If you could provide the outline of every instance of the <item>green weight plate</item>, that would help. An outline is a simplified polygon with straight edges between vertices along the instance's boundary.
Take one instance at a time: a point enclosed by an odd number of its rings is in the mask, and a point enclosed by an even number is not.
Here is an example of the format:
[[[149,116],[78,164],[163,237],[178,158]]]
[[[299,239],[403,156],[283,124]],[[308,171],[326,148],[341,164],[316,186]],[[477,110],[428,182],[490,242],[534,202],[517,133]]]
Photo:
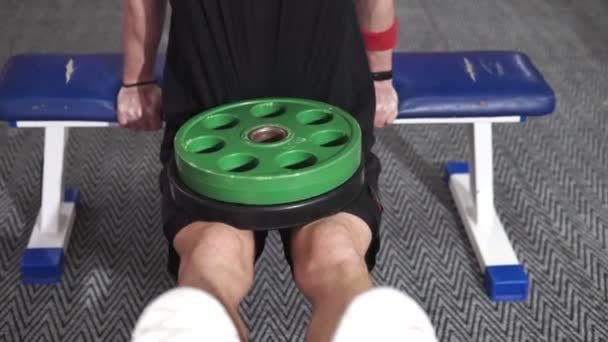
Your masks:
[[[341,109],[322,102],[292,98],[267,98],[237,102],[217,107],[194,116],[178,130],[174,142],[178,174],[183,183],[195,192],[220,201],[250,205],[272,205],[300,201],[328,192],[346,182],[355,173],[361,162],[361,133],[359,125],[353,117]]]

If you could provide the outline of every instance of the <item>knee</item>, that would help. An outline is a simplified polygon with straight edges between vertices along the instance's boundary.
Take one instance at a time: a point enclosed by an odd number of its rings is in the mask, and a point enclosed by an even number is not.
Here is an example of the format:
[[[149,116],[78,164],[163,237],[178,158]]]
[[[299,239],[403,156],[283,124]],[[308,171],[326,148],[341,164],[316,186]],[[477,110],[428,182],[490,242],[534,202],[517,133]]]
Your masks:
[[[294,254],[294,273],[296,284],[305,292],[314,291],[316,287],[323,287],[330,283],[360,275],[362,270],[365,266],[364,252],[358,250],[355,240],[347,224],[339,220],[327,220],[322,223],[316,224],[306,228],[308,231],[295,237],[292,242]]]
[[[194,223],[180,231],[174,240],[174,246],[181,258],[179,272],[181,277],[185,272],[193,274],[202,279],[210,278],[219,273],[229,273],[232,278],[236,279],[243,284],[253,283],[254,271],[254,241],[252,232],[241,231],[226,225],[217,223]]]

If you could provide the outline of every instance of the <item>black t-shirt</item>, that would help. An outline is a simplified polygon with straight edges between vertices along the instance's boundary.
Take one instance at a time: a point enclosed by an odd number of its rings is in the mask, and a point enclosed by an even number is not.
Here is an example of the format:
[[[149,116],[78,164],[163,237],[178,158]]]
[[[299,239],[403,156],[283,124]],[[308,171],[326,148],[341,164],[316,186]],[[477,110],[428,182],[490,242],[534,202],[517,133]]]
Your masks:
[[[173,152],[173,138],[177,129],[192,115],[215,106],[244,99],[263,97],[297,97],[322,101],[340,107],[353,115],[361,127],[363,135],[363,150],[367,165],[366,174],[369,182],[375,186],[379,172],[379,164],[371,151],[374,142],[373,125],[375,106],[374,89],[357,20],[354,4],[351,0],[171,0],[172,12],[163,87],[164,109],[166,128],[160,159],[166,165]]]

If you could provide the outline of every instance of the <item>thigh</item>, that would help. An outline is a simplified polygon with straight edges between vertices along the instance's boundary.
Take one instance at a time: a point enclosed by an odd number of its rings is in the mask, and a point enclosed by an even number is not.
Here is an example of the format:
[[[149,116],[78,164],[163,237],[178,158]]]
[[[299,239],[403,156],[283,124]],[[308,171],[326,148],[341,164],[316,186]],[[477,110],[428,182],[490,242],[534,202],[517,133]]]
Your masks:
[[[264,249],[267,233],[265,232],[255,232],[238,229],[225,224],[203,221],[195,219],[174,204],[169,194],[165,192],[162,199],[162,226],[168,249],[168,261],[167,266],[169,271],[176,280],[177,278],[180,264],[182,260],[180,255],[191,249],[198,243],[205,243],[204,239],[211,239],[211,243],[215,244],[236,242],[235,244],[242,243],[246,250],[242,251],[245,255],[253,255],[253,262],[257,261]],[[211,238],[216,236],[216,240]]]
[[[237,256],[241,259],[249,261],[253,261],[255,254],[255,243],[253,231],[242,230],[223,223],[215,222],[196,221],[184,226],[176,235],[172,243],[177,252],[182,258],[191,254],[194,249],[202,249],[211,256],[218,255],[230,256],[231,257]]]
[[[364,257],[371,243],[372,235],[370,227],[359,217],[347,212],[340,212],[340,213],[318,220],[297,229],[291,235],[290,240],[290,247],[292,259],[297,263],[297,259],[303,256],[308,257],[316,253],[315,249],[324,253],[317,253],[322,254],[330,255],[334,253],[340,254],[347,251],[356,253],[359,257]]]
[[[380,247],[380,230],[382,211],[382,206],[375,192],[371,186],[366,186],[359,196],[339,213],[292,230],[281,231],[281,237],[284,247],[285,257],[293,271],[294,254],[309,254],[311,248],[319,247],[331,250],[338,246],[346,248],[354,248],[358,255],[364,256],[369,272],[375,267],[376,257]],[[311,244],[322,245],[313,247]]]

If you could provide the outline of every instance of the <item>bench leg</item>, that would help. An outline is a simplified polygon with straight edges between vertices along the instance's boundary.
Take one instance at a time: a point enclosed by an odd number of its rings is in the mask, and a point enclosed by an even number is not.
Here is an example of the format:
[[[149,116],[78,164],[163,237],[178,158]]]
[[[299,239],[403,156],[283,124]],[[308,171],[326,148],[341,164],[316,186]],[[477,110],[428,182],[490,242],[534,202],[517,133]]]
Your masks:
[[[446,167],[446,172],[451,192],[482,271],[485,275],[485,284],[492,301],[518,301],[527,299],[528,289],[528,278],[522,266],[519,262],[494,207],[492,127],[490,123],[473,123],[471,127],[472,156],[470,165],[465,162],[449,162]]]
[[[63,190],[63,169],[65,149],[68,136],[68,127],[45,127],[41,198],[41,207],[20,265],[22,281],[27,284],[42,284],[55,283],[60,281],[63,269],[64,257],[68,244],[75,216],[75,211],[79,194],[77,189]]]

